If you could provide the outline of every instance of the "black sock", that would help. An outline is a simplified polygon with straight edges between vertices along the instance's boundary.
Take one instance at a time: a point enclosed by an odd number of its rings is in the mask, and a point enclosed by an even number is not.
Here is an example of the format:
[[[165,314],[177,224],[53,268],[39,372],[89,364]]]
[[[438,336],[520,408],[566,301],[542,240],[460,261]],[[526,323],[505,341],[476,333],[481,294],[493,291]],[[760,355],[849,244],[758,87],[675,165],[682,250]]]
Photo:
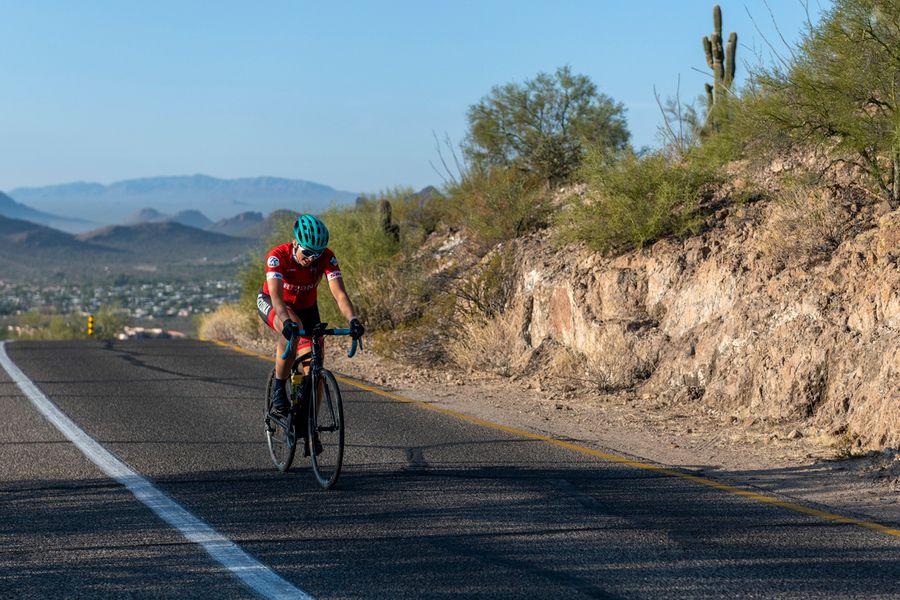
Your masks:
[[[274,381],[274,389],[276,392],[281,391],[283,391],[285,387],[286,379],[281,379],[275,378]]]

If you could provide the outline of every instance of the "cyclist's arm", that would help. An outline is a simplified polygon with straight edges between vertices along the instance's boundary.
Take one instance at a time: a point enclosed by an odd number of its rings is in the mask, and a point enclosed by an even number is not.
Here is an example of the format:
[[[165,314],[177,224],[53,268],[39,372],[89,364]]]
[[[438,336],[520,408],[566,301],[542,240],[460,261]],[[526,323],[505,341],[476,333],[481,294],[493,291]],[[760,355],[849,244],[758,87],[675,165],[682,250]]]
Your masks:
[[[341,277],[329,278],[328,282],[329,288],[342,314],[348,321],[357,316],[352,303],[346,291]]]
[[[286,320],[291,319],[291,315],[288,311],[288,307],[283,300],[283,280],[269,277],[268,282],[268,288],[273,308],[276,314],[276,319],[275,324],[277,330],[280,330]]]

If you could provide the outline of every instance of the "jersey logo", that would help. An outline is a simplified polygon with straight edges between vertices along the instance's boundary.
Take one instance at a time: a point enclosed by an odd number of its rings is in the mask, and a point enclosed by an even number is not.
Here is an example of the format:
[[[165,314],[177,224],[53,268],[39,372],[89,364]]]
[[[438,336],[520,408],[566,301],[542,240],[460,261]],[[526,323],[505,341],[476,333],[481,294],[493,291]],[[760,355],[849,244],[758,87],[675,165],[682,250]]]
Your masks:
[[[342,275],[340,271],[333,271],[327,275],[327,280],[332,280],[338,278],[342,278]]]
[[[267,263],[268,267],[277,267],[281,264],[280,263],[279,259],[275,256],[270,256],[268,259]]]
[[[269,272],[265,275],[267,279],[283,279],[283,277],[281,273],[275,272]]]
[[[330,262],[332,266],[336,267],[338,266],[338,262],[335,256],[333,256],[330,258]]]

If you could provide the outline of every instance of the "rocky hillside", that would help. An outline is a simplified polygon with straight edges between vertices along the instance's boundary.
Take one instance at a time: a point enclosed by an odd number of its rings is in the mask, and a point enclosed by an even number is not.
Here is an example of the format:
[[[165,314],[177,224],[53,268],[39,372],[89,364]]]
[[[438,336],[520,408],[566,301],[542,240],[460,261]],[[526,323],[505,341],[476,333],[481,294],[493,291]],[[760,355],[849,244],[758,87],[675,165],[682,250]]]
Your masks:
[[[576,385],[629,396],[635,401],[670,408],[674,405],[714,411],[746,424],[771,423],[846,444],[849,450],[900,446],[900,211],[860,199],[859,191],[846,189],[827,198],[828,211],[813,224],[796,215],[808,214],[808,207],[792,211],[781,202],[751,202],[715,213],[704,233],[684,240],[663,240],[645,249],[607,258],[579,246],[554,247],[546,232],[512,242],[496,251],[512,253],[516,267],[515,294],[509,320],[484,334],[497,340],[491,351],[505,354],[506,370],[513,376],[530,376],[565,366]]]

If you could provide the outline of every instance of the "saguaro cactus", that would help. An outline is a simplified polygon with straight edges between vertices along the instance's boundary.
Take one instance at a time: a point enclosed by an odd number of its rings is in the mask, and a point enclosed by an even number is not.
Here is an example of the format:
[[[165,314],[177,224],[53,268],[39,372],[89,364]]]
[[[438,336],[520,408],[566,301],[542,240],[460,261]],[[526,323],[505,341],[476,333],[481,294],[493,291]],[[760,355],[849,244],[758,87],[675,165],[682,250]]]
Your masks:
[[[731,32],[728,39],[727,45],[723,50],[722,23],[722,16],[720,6],[714,4],[713,11],[714,31],[709,37],[704,36],[702,40],[707,62],[713,73],[713,85],[705,84],[708,103],[708,115],[712,110],[730,90],[734,77],[736,65],[735,60],[736,56],[737,36],[736,32]]]
[[[389,201],[384,199],[379,202],[378,209],[381,222],[381,226],[384,232],[394,238],[395,241],[399,241],[399,234],[400,232],[399,225],[392,223],[392,207]]]

